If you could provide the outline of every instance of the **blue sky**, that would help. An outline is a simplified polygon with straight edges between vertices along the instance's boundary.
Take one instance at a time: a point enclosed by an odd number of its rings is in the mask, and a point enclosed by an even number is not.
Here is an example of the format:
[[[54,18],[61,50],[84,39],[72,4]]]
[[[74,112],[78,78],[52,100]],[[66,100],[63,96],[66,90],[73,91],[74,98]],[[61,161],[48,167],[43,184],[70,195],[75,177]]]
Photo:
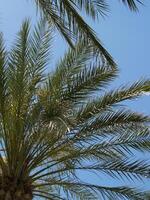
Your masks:
[[[142,77],[150,77],[150,64],[149,60],[150,56],[150,16],[150,0],[145,0],[145,6],[140,6],[140,13],[132,13],[125,7],[118,3],[120,1],[111,0],[111,11],[105,19],[101,18],[98,23],[93,24],[90,20],[92,26],[103,43],[107,49],[111,54],[117,63],[119,67],[120,71],[120,75],[114,85],[115,86],[126,83],[130,83]],[[27,17],[31,18],[33,23],[35,23],[36,15],[36,10],[33,4],[33,0],[1,0],[0,7],[0,31],[4,32],[4,36],[7,46],[10,47],[15,37],[16,32],[18,31],[23,19]],[[150,114],[150,96],[146,96],[133,103],[130,103],[131,107],[141,112],[148,114]],[[53,53],[53,58],[54,60],[53,65],[56,59],[62,55],[66,47],[64,40],[63,41],[58,35],[55,39],[55,43]],[[84,177],[87,178],[86,174]]]

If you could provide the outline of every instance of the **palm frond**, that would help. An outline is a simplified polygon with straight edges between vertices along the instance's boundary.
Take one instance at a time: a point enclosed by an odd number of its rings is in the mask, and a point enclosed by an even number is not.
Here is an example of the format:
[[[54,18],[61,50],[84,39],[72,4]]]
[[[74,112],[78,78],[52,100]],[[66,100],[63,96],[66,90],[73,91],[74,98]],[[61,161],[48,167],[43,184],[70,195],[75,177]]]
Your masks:
[[[83,10],[85,10],[86,14],[91,17],[95,20],[97,18],[99,18],[99,14],[103,16],[104,14],[105,16],[106,12],[108,12],[109,9],[108,4],[105,0],[99,1],[98,0],[94,1],[91,0],[87,2],[86,0],[76,0],[71,2],[76,4],[74,5]]]
[[[104,114],[98,114],[95,118],[91,118],[91,119],[86,125],[92,128],[92,127],[95,128],[95,129],[100,127],[103,128],[103,124],[105,127],[105,122],[107,127],[107,125],[109,126],[117,124],[117,125],[121,124],[132,123],[147,123],[149,122],[149,118],[148,116],[144,116],[141,114],[136,113],[129,110],[124,109],[120,109],[116,111],[107,111],[102,113]]]
[[[31,71],[30,71],[32,79],[33,79],[32,82],[34,82],[34,80],[37,84],[41,80],[43,73],[48,64],[49,59],[50,55],[51,42],[52,38],[52,30],[47,25],[47,24],[44,19],[43,20],[42,18],[36,28],[35,26],[35,28],[31,38],[30,36],[30,53]]]
[[[25,100],[27,96],[29,91],[27,90],[28,82],[28,72],[29,74],[27,63],[28,65],[29,46],[28,39],[29,41],[29,21],[25,21],[22,26],[21,30],[18,34],[18,37],[15,45],[13,49],[10,54],[9,63],[9,73],[8,71],[9,77],[9,87],[13,103],[14,108],[13,109],[16,116],[17,114],[20,118],[20,114],[22,114],[24,106],[25,106],[26,100]]]
[[[87,103],[87,105],[82,107],[79,111],[77,115],[77,118],[79,118],[79,120],[85,120],[97,114],[102,111],[104,111],[111,108],[119,103],[123,102],[121,101],[131,100],[140,97],[144,92],[148,92],[150,89],[150,81],[148,80],[140,80],[130,85],[132,86],[126,86],[128,85],[123,86],[116,90],[112,90],[106,93],[95,100],[91,101],[92,102]]]
[[[40,7],[44,14],[47,18],[48,21],[52,22],[67,41],[71,46],[74,46],[74,44],[79,38],[86,41],[86,44],[90,43],[93,46],[95,46],[95,51],[93,47],[93,52],[100,54],[104,60],[108,62],[111,66],[115,67],[116,65],[111,56],[103,46],[101,42],[96,36],[96,35],[89,25],[85,22],[75,7],[75,2],[66,0],[67,1],[62,0],[61,2],[48,0],[50,1],[41,0],[37,0],[36,2],[39,7]]]
[[[65,96],[67,97],[68,95],[68,99],[72,99],[72,101],[78,101],[79,104],[81,98],[81,101],[87,98],[91,93],[91,92],[95,93],[93,92],[99,91],[111,81],[116,77],[117,71],[116,69],[110,70],[109,70],[104,67],[100,65],[96,66],[96,64],[92,65],[91,63],[91,65],[86,67],[77,74],[78,75],[73,76],[71,81],[66,86]]]
[[[5,100],[7,96],[7,88],[6,83],[7,85],[6,70],[6,64],[7,60],[6,57],[6,53],[3,42],[3,37],[1,33],[0,36],[0,112],[3,117],[6,107],[5,102],[6,104]]]
[[[80,182],[70,181],[56,181],[56,182],[52,180],[52,186],[53,185],[58,185],[59,187],[63,187],[63,191],[68,194],[67,195],[67,196],[70,200],[70,198],[76,198],[76,196],[79,200],[83,200],[85,196],[88,200],[95,199],[99,199],[99,197],[105,199],[114,199],[114,198],[119,200],[120,199],[126,199],[126,198],[130,199],[139,200],[143,198],[143,194],[140,194],[135,190],[131,188],[125,187],[107,187],[89,184],[84,183]],[[37,185],[39,187],[45,185],[51,185],[51,181],[47,181],[50,183],[45,183]]]
[[[84,10],[87,15],[94,19],[99,18],[99,14],[101,15],[105,15],[108,10],[109,6],[109,4],[104,0],[100,1],[96,0],[97,1],[89,0],[91,1],[79,0],[72,1],[65,0],[57,1],[59,0],[54,1],[50,0],[46,1],[47,0],[35,0],[35,1],[37,5],[46,17],[47,19],[50,23],[52,22],[69,44],[73,47],[75,42],[79,39],[83,38],[86,42],[87,45],[89,43],[95,46],[95,49],[93,49],[94,54],[96,51],[101,57],[103,61],[103,59],[106,61],[111,65],[115,67],[116,65],[111,56],[103,46],[101,42],[97,37],[93,30],[92,29],[81,16],[80,13],[81,10]],[[138,9],[137,3],[141,3],[142,5],[142,1],[138,0],[122,0],[121,2],[126,5],[133,11],[137,11]]]
[[[73,77],[77,75],[87,64],[93,57],[92,52],[93,47],[90,45],[89,44],[87,49],[83,40],[82,42],[81,42],[77,45],[76,46],[74,50],[70,49],[69,50],[60,61],[57,65],[55,70],[53,74],[51,74],[50,79],[49,89],[52,93],[53,90],[55,90],[55,96],[57,90],[59,95],[60,95],[62,93],[69,81],[71,81]]]
[[[122,0],[122,2],[126,5],[133,11],[137,11],[138,10],[137,3],[143,4],[141,3],[144,1],[138,0]]]

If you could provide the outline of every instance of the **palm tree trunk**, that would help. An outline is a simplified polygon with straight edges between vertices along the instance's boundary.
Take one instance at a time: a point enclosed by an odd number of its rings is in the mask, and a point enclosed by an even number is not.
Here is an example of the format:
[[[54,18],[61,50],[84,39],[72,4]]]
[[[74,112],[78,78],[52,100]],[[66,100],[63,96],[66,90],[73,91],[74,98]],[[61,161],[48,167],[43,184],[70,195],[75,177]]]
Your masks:
[[[8,175],[10,176],[0,176],[0,200],[31,200],[33,199],[32,190],[31,184],[27,181],[21,180],[23,179],[18,180],[17,181],[15,177]]]
[[[16,192],[7,191],[7,192],[2,189],[0,189],[0,200],[32,200],[33,198],[33,196],[32,195],[27,193],[25,195],[25,193],[20,191]]]

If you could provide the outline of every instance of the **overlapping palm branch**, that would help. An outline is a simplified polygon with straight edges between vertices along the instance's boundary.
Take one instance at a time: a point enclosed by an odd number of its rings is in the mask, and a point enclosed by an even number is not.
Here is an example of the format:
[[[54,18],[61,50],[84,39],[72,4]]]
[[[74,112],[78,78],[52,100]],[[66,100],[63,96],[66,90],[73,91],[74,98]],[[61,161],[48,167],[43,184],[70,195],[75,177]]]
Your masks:
[[[52,200],[67,199],[92,200],[99,199],[139,199],[143,200],[148,194],[141,189],[127,186],[126,177],[131,182],[145,178],[149,179],[150,166],[148,162],[136,158],[134,154],[134,150],[145,152],[150,149],[149,117],[131,110],[121,105],[125,101],[137,98],[150,91],[150,80],[141,80],[136,82],[129,86],[123,86],[117,89],[111,90],[107,89],[108,85],[114,80],[118,73],[117,69],[106,67],[95,58],[93,58],[93,47],[90,43],[87,47],[83,41],[77,44],[74,51],[70,49],[57,65],[54,71],[47,75],[44,71],[48,63],[49,53],[52,49],[50,44],[52,39],[50,29],[41,21],[32,34],[30,33],[29,22],[25,21],[22,26],[15,43],[11,51],[7,53],[4,47],[2,34],[0,38],[0,138],[1,145],[0,158],[0,195],[2,200],[9,194],[15,198],[30,199],[39,197]],[[115,186],[117,187],[103,185],[99,182],[95,185],[91,180],[84,182],[80,176],[82,171],[96,172],[100,176],[104,173],[112,177],[116,180],[124,180],[124,186]]]
[[[74,46],[74,43],[80,39],[85,40],[87,44],[91,43],[93,47],[93,52],[99,54],[103,57],[103,61],[108,61],[109,65],[114,66],[116,65],[111,56],[104,47],[101,42],[97,37],[95,33],[92,29],[86,22],[82,16],[80,11],[84,11],[84,13],[93,19],[98,19],[100,15],[105,15],[109,8],[109,1],[103,0],[35,0],[35,1],[37,5],[46,17],[49,22],[53,24],[67,41],[71,46]],[[137,8],[137,3],[141,3],[144,1],[134,0],[123,0],[120,2],[122,2],[128,6],[131,10],[135,11],[139,8]]]

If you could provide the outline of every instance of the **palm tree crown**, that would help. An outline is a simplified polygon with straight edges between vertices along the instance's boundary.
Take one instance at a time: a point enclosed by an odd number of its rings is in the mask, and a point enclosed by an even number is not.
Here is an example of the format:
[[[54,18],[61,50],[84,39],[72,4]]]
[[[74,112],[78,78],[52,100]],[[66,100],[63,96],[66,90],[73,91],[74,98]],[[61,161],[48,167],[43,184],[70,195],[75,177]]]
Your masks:
[[[43,22],[40,22],[31,35],[29,28],[29,22],[25,21],[22,26],[12,50],[8,53],[4,47],[2,35],[0,37],[0,150],[0,200],[30,200],[38,197],[51,200],[64,200],[77,199],[81,200],[110,199],[144,199],[144,192],[136,188],[131,188],[126,186],[119,186],[113,187],[100,184],[85,182],[81,179],[80,174],[83,171],[95,172],[101,176],[101,172],[105,173],[119,180],[126,177],[131,182],[137,179],[142,180],[143,176],[149,178],[149,174],[150,166],[144,161],[138,160],[134,155],[132,150],[144,151],[150,149],[150,139],[148,125],[150,120],[149,117],[130,110],[119,104],[126,100],[131,100],[140,96],[145,93],[150,91],[150,80],[141,80],[129,86],[123,86],[117,89],[107,91],[106,86],[117,76],[118,72],[116,68],[106,67],[95,58],[93,58],[93,48],[90,43],[87,47],[83,41],[76,45],[75,50],[69,50],[56,66],[55,70],[47,75],[44,70],[48,63],[51,38],[51,32]]]

